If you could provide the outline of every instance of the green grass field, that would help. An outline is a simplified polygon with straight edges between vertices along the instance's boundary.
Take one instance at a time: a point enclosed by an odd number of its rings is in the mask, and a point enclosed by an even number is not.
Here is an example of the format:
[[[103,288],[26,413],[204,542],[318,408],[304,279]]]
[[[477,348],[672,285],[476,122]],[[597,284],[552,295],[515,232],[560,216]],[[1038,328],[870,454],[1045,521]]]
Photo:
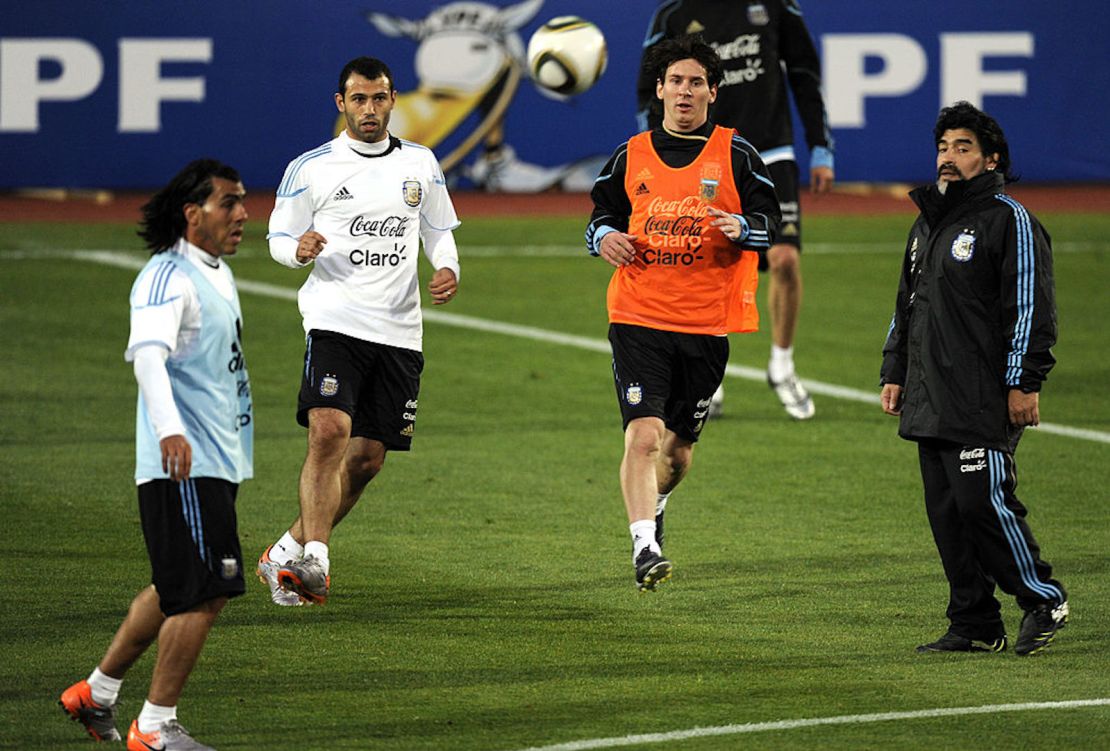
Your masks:
[[[606,352],[430,320],[425,331],[426,368],[414,452],[394,455],[333,539],[333,594],[326,607],[277,609],[257,580],[223,612],[179,706],[179,716],[200,740],[222,749],[450,749],[599,748],[596,739],[782,721],[781,727],[734,728],[731,734],[642,739],[633,749],[1095,748],[1110,738],[1110,506],[1106,503],[1110,444],[1032,430],[1019,450],[1020,489],[1045,555],[1069,590],[1073,620],[1044,655],[916,656],[913,646],[944,631],[947,589],[924,516],[915,452],[876,404],[818,395],[815,420],[793,424],[764,384],[729,377],[725,418],[707,427],[690,475],[671,501],[667,530],[675,577],[653,596],[635,593],[617,476],[622,440]],[[6,355],[0,362],[0,506],[7,532],[0,642],[0,748],[79,749],[92,743],[55,706],[58,693],[94,667],[135,592],[149,581],[132,479],[135,383],[124,359],[132,270],[53,252],[71,249],[117,250],[144,260],[131,225],[0,224],[0,323]],[[460,296],[440,311],[604,341],[606,264],[575,254],[585,219],[468,219],[458,234],[464,261]],[[891,313],[907,217],[807,219],[806,296],[796,358],[803,378],[876,394],[881,346]],[[292,521],[305,436],[293,418],[303,342],[296,305],[288,299],[242,291],[246,343],[256,410],[256,478],[240,489],[240,533],[248,563]],[[1110,319],[1110,216],[1044,215],[1057,246],[1058,360],[1042,399],[1042,418],[1055,425],[1105,434],[1110,428],[1106,319]],[[294,289],[302,276],[270,261],[258,220],[233,265],[238,278]],[[1103,700],[1098,705],[802,725],[794,720],[1069,700]],[[142,708],[153,652],[128,675],[121,698],[123,728]],[[766,331],[733,339],[732,363],[763,368],[770,345]],[[1009,631],[1016,636],[1020,611],[1003,597]]]

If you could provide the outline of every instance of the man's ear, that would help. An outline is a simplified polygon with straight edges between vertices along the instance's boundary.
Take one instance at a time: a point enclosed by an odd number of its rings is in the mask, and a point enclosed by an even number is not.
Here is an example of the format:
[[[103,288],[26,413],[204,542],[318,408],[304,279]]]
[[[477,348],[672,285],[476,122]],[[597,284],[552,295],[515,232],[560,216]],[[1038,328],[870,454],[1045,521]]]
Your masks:
[[[183,207],[183,211],[187,226],[192,227],[198,226],[200,222],[200,216],[203,208],[198,204],[194,203],[188,203]]]

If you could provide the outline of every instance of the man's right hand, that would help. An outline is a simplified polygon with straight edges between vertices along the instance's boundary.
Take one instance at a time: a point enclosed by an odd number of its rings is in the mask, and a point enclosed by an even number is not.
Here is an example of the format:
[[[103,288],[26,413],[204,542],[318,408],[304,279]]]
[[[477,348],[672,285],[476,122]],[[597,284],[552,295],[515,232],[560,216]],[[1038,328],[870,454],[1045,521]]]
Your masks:
[[[299,263],[304,264],[315,259],[323,250],[327,240],[324,236],[317,232],[310,230],[302,235],[299,240],[296,252],[296,259]]]
[[[188,479],[191,469],[191,446],[183,435],[177,434],[161,439],[160,444],[162,456],[162,469],[169,474],[169,479],[176,482]]]
[[[621,267],[631,264],[636,259],[636,250],[633,244],[638,236],[615,231],[604,234],[599,244],[598,250],[602,258],[615,267]]]

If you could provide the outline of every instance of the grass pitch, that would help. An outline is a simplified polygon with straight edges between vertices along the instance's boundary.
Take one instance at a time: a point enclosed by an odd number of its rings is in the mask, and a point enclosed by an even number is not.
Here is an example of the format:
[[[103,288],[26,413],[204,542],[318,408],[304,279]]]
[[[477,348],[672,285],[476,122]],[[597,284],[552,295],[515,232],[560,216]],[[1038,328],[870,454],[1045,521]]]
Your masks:
[[[1044,553],[1069,591],[1073,620],[1045,655],[915,655],[912,646],[945,630],[946,586],[925,520],[914,447],[896,438],[896,422],[873,405],[819,396],[813,422],[791,423],[764,384],[729,378],[725,418],[707,427],[690,475],[673,497],[666,524],[675,577],[652,596],[635,593],[617,474],[622,442],[606,353],[441,323],[425,325],[426,368],[414,452],[394,455],[333,539],[333,594],[326,607],[277,609],[256,580],[222,614],[180,703],[179,716],[200,740],[222,749],[517,749],[639,734],[822,717],[1110,697],[1108,444],[1030,431],[1018,455],[1022,496]],[[0,224],[0,316],[6,355],[0,363],[0,501],[7,529],[6,588],[0,630],[0,748],[78,749],[91,744],[53,705],[62,688],[91,671],[148,572],[132,483],[135,383],[122,354],[127,338],[127,295],[135,272],[55,253],[67,249],[108,249],[144,259],[130,225]],[[876,393],[880,353],[892,309],[903,240],[911,217],[807,219],[806,294],[796,356],[802,377]],[[606,264],[575,254],[585,220],[527,218],[467,221],[458,233],[464,266],[460,297],[440,311],[604,340]],[[256,478],[240,489],[240,528],[247,564],[293,520],[305,434],[292,420],[303,344],[295,302],[243,291],[246,349],[256,402]],[[1061,748],[1096,748],[1110,734],[1110,708],[1100,706],[777,729],[629,745],[635,749],[1014,748],[1046,742]],[[1045,421],[1089,430],[1110,431],[1106,321],[1109,317],[1110,218],[1090,215],[1041,216],[1055,240],[1061,343],[1041,404]],[[295,289],[303,275],[269,261],[259,221],[233,264],[237,277]],[[136,665],[123,686],[120,724],[124,729],[142,705],[154,653]],[[733,339],[732,362],[762,368],[769,348],[767,332]],[[1011,637],[1021,615],[1010,598],[1002,599]]]

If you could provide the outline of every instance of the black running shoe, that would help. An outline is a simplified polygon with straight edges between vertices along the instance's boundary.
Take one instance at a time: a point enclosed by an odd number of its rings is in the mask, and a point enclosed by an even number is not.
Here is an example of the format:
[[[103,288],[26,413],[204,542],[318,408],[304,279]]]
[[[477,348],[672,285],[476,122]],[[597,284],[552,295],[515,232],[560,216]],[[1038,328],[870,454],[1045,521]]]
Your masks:
[[[1069,612],[1068,603],[1064,602],[1059,605],[1045,603],[1025,612],[1015,647],[1015,653],[1019,655],[1030,655],[1038,653],[1048,647],[1053,640],[1057,631],[1067,623]]]
[[[652,551],[649,547],[645,547],[636,559],[635,564],[635,575],[638,588],[641,592],[654,590],[658,584],[670,578],[673,568],[673,564],[661,555]]]
[[[951,632],[947,632],[934,642],[917,646],[915,652],[920,653],[945,652],[1003,652],[1007,646],[1007,638],[1004,634],[993,639],[983,640],[967,638]]]

